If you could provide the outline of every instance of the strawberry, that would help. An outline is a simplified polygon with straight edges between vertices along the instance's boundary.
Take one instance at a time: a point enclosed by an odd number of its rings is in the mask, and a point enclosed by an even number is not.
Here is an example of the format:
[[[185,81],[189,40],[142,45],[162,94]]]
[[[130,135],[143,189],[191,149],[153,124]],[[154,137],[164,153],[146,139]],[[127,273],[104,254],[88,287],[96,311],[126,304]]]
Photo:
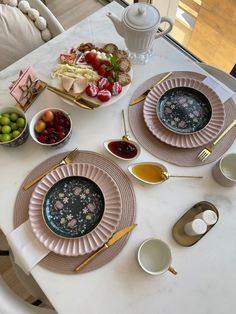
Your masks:
[[[97,81],[97,85],[99,89],[99,90],[108,89],[110,85],[110,84],[107,78],[103,77],[101,78]]]
[[[99,90],[96,84],[92,83],[91,83],[86,87],[86,91],[85,89],[87,95],[91,97],[93,97],[97,96],[98,90]]]
[[[109,87],[109,91],[110,90],[112,95],[115,96],[121,93],[122,91],[122,84],[121,86],[120,82],[113,82],[115,83],[111,83]]]
[[[98,69],[97,72],[100,76],[104,76],[106,71],[106,70],[103,66],[102,64]]]
[[[108,67],[110,66],[110,61],[108,60],[101,60],[101,65],[104,65]]]
[[[92,60],[91,64],[94,70],[96,70],[100,67],[101,63],[101,60],[97,58],[93,59],[95,60]]]
[[[100,90],[97,95],[98,99],[102,101],[103,102],[104,102],[108,101],[111,97],[111,92],[109,90],[105,89],[101,90]]]
[[[109,82],[114,82],[115,76],[115,72],[114,71],[110,69],[111,70],[108,70],[106,71],[104,76],[107,78],[108,78]]]
[[[96,57],[96,54],[92,52],[89,52],[85,54],[85,59],[88,63],[92,63],[94,59],[95,61]]]

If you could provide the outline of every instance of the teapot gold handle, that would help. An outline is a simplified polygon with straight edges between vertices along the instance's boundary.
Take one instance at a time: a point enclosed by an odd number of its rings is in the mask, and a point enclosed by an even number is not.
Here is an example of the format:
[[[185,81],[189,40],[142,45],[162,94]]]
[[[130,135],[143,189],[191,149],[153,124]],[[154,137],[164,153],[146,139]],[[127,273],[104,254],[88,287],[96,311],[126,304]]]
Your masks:
[[[167,29],[157,33],[155,36],[155,40],[156,39],[165,35],[171,31],[173,27],[173,23],[172,19],[171,19],[167,17],[161,17],[160,24],[164,22],[165,22],[169,24],[167,28]]]

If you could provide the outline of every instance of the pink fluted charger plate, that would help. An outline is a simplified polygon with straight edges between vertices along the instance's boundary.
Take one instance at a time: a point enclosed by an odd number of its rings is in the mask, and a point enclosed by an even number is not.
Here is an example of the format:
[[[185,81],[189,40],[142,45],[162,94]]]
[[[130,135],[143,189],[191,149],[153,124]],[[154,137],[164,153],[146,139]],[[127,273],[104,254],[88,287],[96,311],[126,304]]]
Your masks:
[[[169,145],[180,148],[192,148],[202,146],[213,140],[219,133],[224,125],[225,113],[223,104],[217,94],[209,87],[203,83],[197,80],[188,78],[173,78],[167,80],[153,88],[146,97],[143,107],[144,120],[148,128],[156,138]],[[210,102],[212,113],[210,120],[204,128],[194,133],[185,134],[173,132],[165,127],[160,121],[157,115],[157,108],[159,100],[163,94],[173,88],[177,88],[180,87],[187,87],[196,90],[204,95]]]
[[[39,182],[31,196],[29,206],[29,218],[31,226],[35,235],[42,244],[50,250],[60,255],[73,256],[84,255],[96,250],[107,242],[115,231],[121,218],[121,197],[117,186],[113,179],[105,172],[99,168],[91,164],[85,163],[72,163],[57,168],[46,176]],[[78,177],[85,178],[95,183],[99,188],[104,198],[104,211],[101,219],[93,230],[84,235],[73,238],[69,237],[61,236],[57,234],[47,225],[43,211],[44,202],[53,187],[62,181],[67,178],[76,178]],[[89,196],[89,191],[79,191],[77,187],[74,191],[77,196],[83,198]],[[64,197],[63,193],[59,191],[58,196],[60,198],[62,197],[61,203],[68,203],[68,197]],[[72,217],[69,215],[64,215],[63,219],[63,223],[67,223],[72,221]],[[55,207],[55,211],[64,211],[58,204]],[[89,214],[89,210],[94,208],[88,206],[86,209],[85,215]]]

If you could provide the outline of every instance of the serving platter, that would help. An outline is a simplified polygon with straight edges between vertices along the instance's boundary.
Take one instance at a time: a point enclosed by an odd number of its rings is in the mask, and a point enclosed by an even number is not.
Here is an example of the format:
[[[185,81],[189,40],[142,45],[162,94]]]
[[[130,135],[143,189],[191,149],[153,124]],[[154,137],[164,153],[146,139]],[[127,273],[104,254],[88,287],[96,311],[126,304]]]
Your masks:
[[[129,68],[131,69],[127,72],[130,78],[130,83],[126,85],[122,86],[122,92],[116,95],[112,95],[110,99],[104,102],[100,100],[96,97],[91,97],[84,92],[80,94],[74,94],[71,90],[69,93],[70,95],[83,97],[83,98],[97,103],[98,105],[97,109],[98,108],[106,107],[111,105],[118,101],[118,100],[126,94],[132,83],[133,76],[133,72],[132,67]],[[55,68],[56,68],[58,64],[56,65],[55,63],[55,67],[54,70],[52,74],[53,80],[52,85],[57,88],[63,90],[63,88],[61,80],[61,73],[59,73],[59,75],[55,74]],[[99,48],[105,47],[105,43],[94,43],[93,45]],[[74,106],[76,106],[74,103],[69,100],[62,98],[64,102]],[[122,51],[126,55],[125,51],[121,50],[118,51]],[[67,65],[73,67],[73,63],[72,65]],[[86,77],[90,76],[85,74]],[[103,78],[103,75],[99,77]],[[127,59],[128,61],[128,56]]]
[[[69,256],[75,256],[87,254],[97,249],[107,242],[115,231],[120,220],[122,211],[121,206],[121,197],[116,184],[112,178],[105,172],[99,168],[91,164],[86,163],[74,164],[72,163],[58,168],[51,172],[40,181],[33,192],[29,204],[29,218],[32,229],[35,235],[39,240],[43,244],[50,250],[58,254]]]
[[[202,146],[208,143],[218,135],[224,125],[225,113],[223,104],[218,96],[211,88],[199,81],[191,78],[179,77],[169,79],[156,86],[150,91],[145,100],[143,107],[143,115],[146,126],[154,136],[163,142],[169,145],[180,148],[192,148]],[[207,98],[211,106],[211,116],[209,122],[201,129],[199,131],[186,133],[179,133],[174,130],[167,129],[160,120],[157,115],[157,107],[162,96],[168,91],[179,87],[190,88],[199,92]]]

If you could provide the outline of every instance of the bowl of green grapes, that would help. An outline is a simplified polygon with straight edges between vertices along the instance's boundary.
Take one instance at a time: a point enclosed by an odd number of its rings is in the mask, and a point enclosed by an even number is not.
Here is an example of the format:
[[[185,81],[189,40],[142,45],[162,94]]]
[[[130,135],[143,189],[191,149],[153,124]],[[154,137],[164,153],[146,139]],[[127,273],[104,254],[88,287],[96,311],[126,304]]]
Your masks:
[[[27,139],[29,134],[29,129],[27,121],[25,115],[22,110],[19,109],[15,107],[1,107],[0,105],[0,144],[1,146],[12,147],[16,147],[23,144]]]

